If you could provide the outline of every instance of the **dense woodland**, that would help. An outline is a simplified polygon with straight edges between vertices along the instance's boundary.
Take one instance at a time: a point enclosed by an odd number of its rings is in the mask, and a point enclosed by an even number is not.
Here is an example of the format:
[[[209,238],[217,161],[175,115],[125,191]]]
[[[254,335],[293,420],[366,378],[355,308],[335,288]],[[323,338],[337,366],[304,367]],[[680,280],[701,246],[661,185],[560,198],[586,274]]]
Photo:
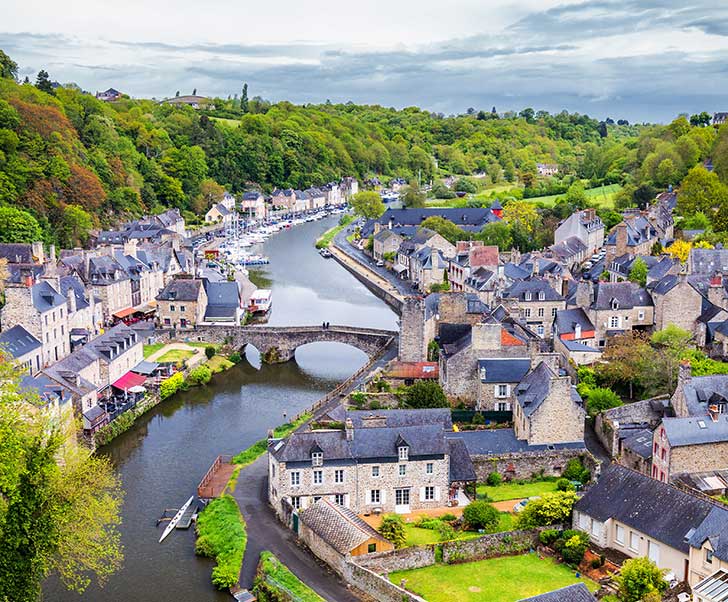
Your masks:
[[[706,115],[680,118],[668,126],[637,126],[565,112],[554,115],[526,108],[518,114],[470,110],[464,115],[446,116],[414,108],[398,109],[348,104],[296,105],[286,102],[272,104],[259,98],[242,98],[214,99],[214,111],[197,111],[146,100],[123,99],[106,104],[72,84],[54,88],[43,70],[35,82],[16,83],[14,62],[0,50],[0,240],[8,242],[42,238],[65,245],[85,244],[90,228],[110,226],[121,219],[176,206],[192,222],[221,196],[224,187],[234,193],[257,187],[267,192],[276,187],[304,188],[352,174],[362,179],[376,175],[385,180],[395,176],[425,182],[450,174],[486,174],[477,181],[478,187],[512,182],[513,189],[503,200],[563,193],[567,203],[540,216],[545,223],[586,200],[579,188],[616,183],[624,186],[616,201],[618,207],[648,202],[658,190],[681,182],[691,168],[712,157],[716,171],[697,187],[714,187],[697,207],[682,206],[687,216],[697,211],[710,213],[716,199],[722,200],[728,175],[728,131],[707,126]],[[536,176],[536,162],[559,164],[560,177],[545,179]],[[518,246],[538,246],[543,240],[532,239]],[[512,214],[523,210],[513,205]]]

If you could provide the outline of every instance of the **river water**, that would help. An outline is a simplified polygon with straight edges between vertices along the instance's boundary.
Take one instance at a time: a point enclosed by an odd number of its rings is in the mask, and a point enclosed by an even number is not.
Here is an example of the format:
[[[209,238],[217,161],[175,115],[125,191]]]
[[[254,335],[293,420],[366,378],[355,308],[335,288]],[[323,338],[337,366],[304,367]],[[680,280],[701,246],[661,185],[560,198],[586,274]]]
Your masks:
[[[261,365],[257,351],[247,350],[247,359],[228,371],[215,377],[210,385],[175,395],[141,418],[134,427],[101,451],[111,457],[122,479],[125,495],[121,533],[125,552],[124,567],[101,589],[92,584],[83,596],[63,590],[52,578],[45,588],[45,599],[54,601],[165,602],[200,602],[230,600],[229,594],[215,591],[210,581],[212,561],[194,556],[194,531],[175,531],[161,544],[157,544],[160,532],[154,524],[165,508],[177,507],[193,494],[197,484],[218,454],[233,454],[265,436],[268,430],[304,409],[362,366],[366,360],[365,353],[342,344],[316,343],[297,349],[295,361],[275,366]],[[318,236],[337,222],[336,216],[321,221],[303,224],[274,235],[261,248],[272,262],[260,273],[274,291],[270,325],[302,325],[332,323],[391,329],[397,329],[397,315],[333,260],[322,259],[312,245]]]

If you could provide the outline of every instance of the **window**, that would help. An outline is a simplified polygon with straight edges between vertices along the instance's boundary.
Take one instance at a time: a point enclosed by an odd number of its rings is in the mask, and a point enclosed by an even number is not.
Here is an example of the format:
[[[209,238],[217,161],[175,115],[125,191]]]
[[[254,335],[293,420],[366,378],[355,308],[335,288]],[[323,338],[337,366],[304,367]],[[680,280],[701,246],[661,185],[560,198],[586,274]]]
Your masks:
[[[313,473],[313,483],[316,484],[322,484],[323,482],[323,471],[321,470],[314,470]]]
[[[400,464],[399,467],[399,476],[405,476],[406,474],[406,468],[407,468],[406,464]]]
[[[641,309],[638,313],[638,320],[640,321],[644,320],[645,316],[645,312],[642,310]]]
[[[370,503],[373,504],[379,504],[381,501],[381,490],[377,489],[370,491]]]
[[[497,384],[496,387],[495,396],[498,398],[504,398],[509,396],[509,386],[506,384]]]
[[[499,402],[497,405],[497,411],[505,412],[506,411],[510,411],[510,403],[506,402]]]
[[[653,561],[657,565],[659,566],[660,558],[660,546],[654,542],[648,540],[648,555],[649,559]]]
[[[526,318],[530,318],[531,316],[531,309],[529,308],[527,308],[523,310],[524,317]]]
[[[400,461],[404,461],[408,460],[408,449],[410,449],[406,446],[400,446],[398,449],[398,456]]]
[[[655,442],[653,448],[653,454],[656,455],[658,454],[659,447],[657,442]]]
[[[314,503],[315,503],[322,499],[322,496],[314,496],[313,499]]]
[[[301,497],[299,496],[295,496],[291,497],[291,505],[296,509],[300,509],[301,505]]]
[[[712,564],[713,558],[713,551],[708,549],[705,549],[705,563],[708,564]]]
[[[538,294],[538,299],[541,300],[545,300],[545,292],[543,291],[539,291]]]
[[[544,326],[541,324],[540,323],[537,327],[537,333],[539,336],[543,336],[544,334]]]
[[[375,543],[371,543],[369,544],[368,545],[368,553],[375,553],[377,550],[377,544]]]
[[[424,497],[425,501],[434,501],[435,499],[435,487],[433,486],[426,486],[424,489]]]
[[[599,537],[601,534],[601,525],[600,521],[592,520],[591,527],[591,534],[596,537]]]
[[[164,322],[165,326],[170,326],[171,322],[170,318],[164,318]]]
[[[639,551],[639,535],[633,531],[630,531],[630,541],[629,546],[630,550],[635,551],[635,552]]]
[[[624,538],[625,534],[624,529],[625,528],[620,525],[616,525],[615,530],[615,541],[620,544],[624,545]]]
[[[538,317],[544,317],[544,309],[545,308],[542,307],[538,308]]]
[[[175,307],[174,305],[170,305],[170,312],[174,312],[175,311]]]
[[[426,464],[426,474],[433,474],[434,470],[434,464],[430,462]]]
[[[614,311],[615,310],[619,309],[619,303],[617,299],[612,299],[611,302],[611,307]]]
[[[395,505],[400,506],[404,505],[408,506],[410,502],[410,489],[395,489]]]
[[[186,306],[182,306],[184,305],[180,306],[180,310],[181,312],[185,312],[186,308]]]
[[[664,461],[666,458],[666,449],[664,448],[662,448],[661,453],[661,459]]]
[[[378,466],[372,466],[371,473],[372,477],[374,478],[378,478],[380,475],[380,467]]]
[[[335,494],[335,502],[336,504],[341,506],[345,506],[345,494]]]
[[[300,471],[292,471],[290,474],[291,481],[291,485],[292,487],[296,487],[300,486]]]
[[[615,328],[620,328],[620,317],[618,316],[611,316],[609,322],[610,328],[616,329]]]
[[[312,462],[312,466],[322,466],[323,462],[323,452],[312,452],[311,456]]]
[[[530,291],[526,291],[528,292],[525,292],[524,297],[525,301],[531,301],[532,299],[532,294]]]
[[[336,469],[334,473],[334,479],[335,483],[340,484],[344,482],[344,470],[342,469]]]
[[[557,308],[555,307],[551,309],[551,316],[554,317],[556,316],[557,312]]]

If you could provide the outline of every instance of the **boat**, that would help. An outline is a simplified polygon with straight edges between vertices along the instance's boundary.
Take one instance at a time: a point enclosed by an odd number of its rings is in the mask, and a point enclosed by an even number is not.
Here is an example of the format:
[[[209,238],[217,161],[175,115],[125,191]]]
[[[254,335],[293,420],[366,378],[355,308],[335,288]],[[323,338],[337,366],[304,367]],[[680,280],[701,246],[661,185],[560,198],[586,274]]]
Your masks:
[[[191,496],[187,501],[177,512],[171,520],[160,537],[159,542],[160,543],[167,537],[176,526],[192,502],[195,496]]]
[[[324,248],[320,250],[320,254],[322,257],[327,259],[332,257],[332,253],[326,248]]]
[[[265,314],[271,309],[272,303],[272,291],[268,289],[258,289],[251,296],[248,306],[248,311],[253,314]]]

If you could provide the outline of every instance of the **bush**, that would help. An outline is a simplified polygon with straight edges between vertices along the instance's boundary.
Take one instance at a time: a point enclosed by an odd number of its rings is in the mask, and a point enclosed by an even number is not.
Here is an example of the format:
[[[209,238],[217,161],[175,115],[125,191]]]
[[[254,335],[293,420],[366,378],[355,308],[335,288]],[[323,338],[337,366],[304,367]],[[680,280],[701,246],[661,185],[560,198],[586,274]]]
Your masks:
[[[590,564],[592,569],[597,569],[604,565],[603,564],[599,558],[593,558]]]
[[[188,378],[188,382],[193,385],[200,384],[205,384],[209,383],[212,377],[212,372],[208,366],[204,365],[200,365],[195,368],[189,373]]]
[[[210,345],[205,347],[205,354],[208,360],[215,356],[216,352],[216,348],[214,346]]]
[[[606,410],[624,405],[621,400],[610,388],[590,388],[586,394],[587,399],[586,404],[588,414],[593,417]]]
[[[561,478],[556,481],[556,489],[559,491],[574,491],[575,487],[567,478]]]
[[[591,478],[591,473],[583,464],[580,458],[571,458],[568,462],[562,474],[562,477],[570,481],[578,481],[582,483],[587,483]]]
[[[482,529],[486,531],[493,531],[498,525],[500,517],[499,511],[491,505],[484,501],[478,500],[466,506],[463,512],[463,519],[468,527],[475,530]]]
[[[555,529],[547,529],[540,532],[539,537],[540,542],[544,545],[551,546],[559,537],[559,531]]]
[[[567,491],[563,492],[557,491],[558,492],[546,493],[539,499],[529,501],[525,507],[517,517],[516,522],[517,529],[527,529],[557,524],[567,522],[571,514],[573,506],[576,500],[576,494],[572,491]]]
[[[351,394],[350,398],[353,404],[357,407],[361,407],[366,402],[368,398],[366,394],[360,391],[357,391]]]
[[[406,396],[406,401],[409,406],[413,408],[440,408],[449,407],[449,403],[440,384],[436,381],[432,380],[421,380],[416,382],[408,388]]]
[[[655,563],[646,557],[629,559],[625,561],[619,574],[615,579],[619,586],[620,597],[623,602],[637,602],[644,599],[648,594],[664,592],[668,585],[663,576],[663,571],[659,569]]]
[[[438,521],[439,524],[437,528],[438,533],[440,541],[447,541],[455,539],[455,531],[452,525],[448,522]]]
[[[401,517],[395,514],[390,514],[383,517],[379,530],[380,534],[386,539],[390,541],[396,548],[403,548],[406,542],[406,533],[404,524]]]
[[[240,353],[236,351],[237,352],[233,352],[229,357],[229,360],[235,364],[239,363],[242,359],[242,358]]]
[[[497,472],[491,472],[488,476],[486,481],[488,486],[497,486],[501,484],[502,480],[502,479],[501,475]]]
[[[214,500],[199,514],[196,529],[198,536],[195,548],[198,555],[213,557],[217,560],[217,565],[212,572],[212,583],[221,590],[237,584],[247,541],[245,523],[235,500],[227,494]]]
[[[476,412],[471,422],[474,425],[483,425],[485,424],[485,420],[484,416],[480,413]]]
[[[447,522],[452,522],[457,520],[457,518],[454,514],[448,513],[447,513],[440,516],[440,520]]]
[[[582,561],[589,544],[589,537],[586,533],[578,532],[578,533],[564,540],[564,545],[561,551],[562,557],[567,564],[578,566]]]
[[[167,379],[162,381],[160,385],[160,399],[164,400],[178,391],[184,382],[184,376],[182,372],[178,372]]]

